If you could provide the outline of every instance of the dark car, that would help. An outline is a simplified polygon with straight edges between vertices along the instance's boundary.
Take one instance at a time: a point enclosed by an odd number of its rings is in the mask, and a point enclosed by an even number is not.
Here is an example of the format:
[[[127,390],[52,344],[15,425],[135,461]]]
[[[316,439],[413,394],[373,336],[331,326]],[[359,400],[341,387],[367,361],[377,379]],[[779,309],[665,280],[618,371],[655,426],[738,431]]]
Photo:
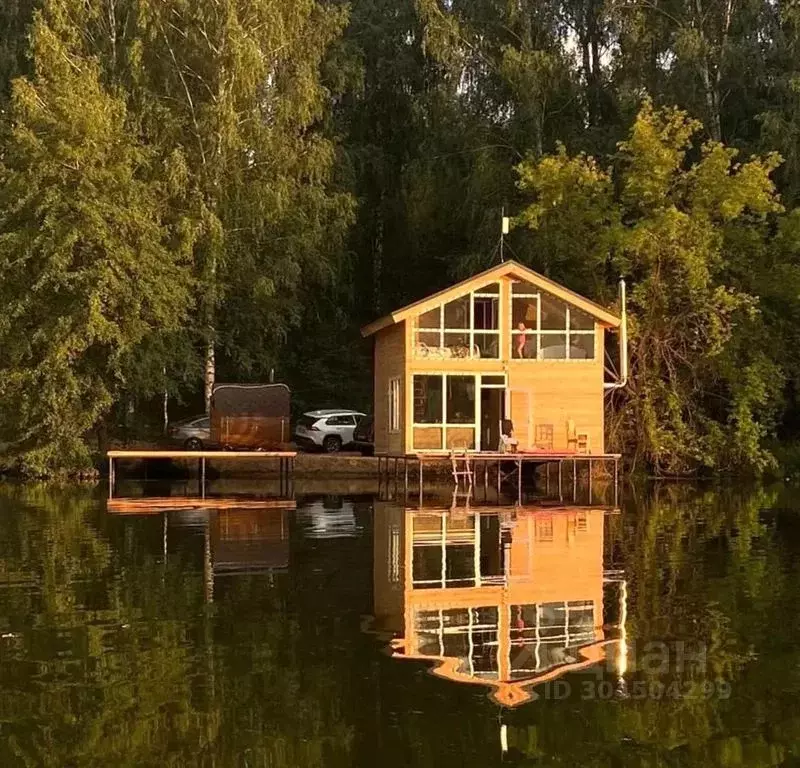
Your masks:
[[[206,415],[198,416],[178,422],[172,425],[169,430],[169,437],[172,442],[178,443],[183,446],[186,450],[202,450],[210,444],[211,438],[210,418]]]
[[[374,451],[374,418],[371,416],[364,416],[356,427],[353,434],[353,443],[356,449],[360,451],[363,455],[372,455]]]

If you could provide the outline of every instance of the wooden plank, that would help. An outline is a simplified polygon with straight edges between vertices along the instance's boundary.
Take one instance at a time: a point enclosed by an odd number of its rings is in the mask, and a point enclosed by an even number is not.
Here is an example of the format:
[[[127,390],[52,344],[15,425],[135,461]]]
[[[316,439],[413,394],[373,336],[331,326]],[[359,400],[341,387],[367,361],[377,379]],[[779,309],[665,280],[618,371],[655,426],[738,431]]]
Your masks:
[[[154,458],[199,459],[205,458],[230,459],[246,458],[250,459],[283,458],[293,458],[297,456],[297,452],[274,451],[181,451],[159,450],[114,450],[106,452],[107,458]]]
[[[566,459],[582,461],[623,458],[621,453],[606,453],[544,452],[535,451],[514,453],[486,452],[469,451],[470,460],[479,461],[484,460],[488,461],[505,460],[513,461],[521,458],[524,461],[553,461]],[[376,458],[392,459],[397,458],[407,458],[424,461],[426,460],[447,462],[450,458],[450,451],[439,451],[437,452],[413,452],[405,454],[391,454],[387,453],[375,454]]]
[[[171,497],[143,497],[141,498],[128,498],[109,500],[107,507],[107,512],[121,514],[154,514],[163,511],[193,509],[218,509],[259,510],[286,509],[293,510],[297,508],[296,501],[279,499],[254,500],[215,498]]]

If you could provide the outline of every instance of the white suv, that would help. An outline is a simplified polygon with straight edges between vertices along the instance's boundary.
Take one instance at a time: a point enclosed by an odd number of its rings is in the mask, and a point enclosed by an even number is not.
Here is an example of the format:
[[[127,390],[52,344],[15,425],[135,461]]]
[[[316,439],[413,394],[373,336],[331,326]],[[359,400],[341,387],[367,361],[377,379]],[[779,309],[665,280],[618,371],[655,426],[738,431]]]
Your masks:
[[[353,443],[353,433],[357,425],[365,414],[353,410],[335,409],[308,411],[297,422],[294,433],[294,441],[300,446],[308,448],[320,448],[327,452],[336,452]]]

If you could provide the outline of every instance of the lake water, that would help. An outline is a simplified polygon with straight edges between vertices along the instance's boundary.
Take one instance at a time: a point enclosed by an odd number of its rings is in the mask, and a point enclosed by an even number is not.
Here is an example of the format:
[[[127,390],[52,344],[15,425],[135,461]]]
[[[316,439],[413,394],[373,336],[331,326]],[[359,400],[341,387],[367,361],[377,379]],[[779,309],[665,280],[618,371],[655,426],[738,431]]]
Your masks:
[[[586,507],[482,506],[452,509],[448,500],[412,505],[365,495],[297,495],[297,507],[235,498],[210,509],[107,508],[103,488],[0,485],[0,766],[327,766],[800,766],[800,526],[787,489],[735,491],[670,486],[627,495],[621,513]]]

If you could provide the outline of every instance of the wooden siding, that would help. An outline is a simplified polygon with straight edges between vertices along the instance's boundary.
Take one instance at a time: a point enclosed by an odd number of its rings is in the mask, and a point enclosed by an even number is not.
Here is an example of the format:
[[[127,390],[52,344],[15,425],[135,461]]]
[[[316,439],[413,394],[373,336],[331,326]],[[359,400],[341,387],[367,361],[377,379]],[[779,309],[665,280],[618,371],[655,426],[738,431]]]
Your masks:
[[[567,423],[573,420],[576,431],[588,433],[591,453],[605,453],[604,428],[604,354],[602,328],[597,328],[596,359],[592,361],[509,361],[507,367],[510,413],[520,448],[527,449],[535,447],[539,427],[553,426],[553,451],[565,451],[570,447],[567,443]]]
[[[404,453],[404,431],[406,410],[405,381],[406,341],[405,322],[384,330],[375,336],[374,357],[374,421],[375,451],[379,453]],[[389,404],[390,382],[394,378],[400,378],[399,409],[400,430],[392,433],[389,428]]]

